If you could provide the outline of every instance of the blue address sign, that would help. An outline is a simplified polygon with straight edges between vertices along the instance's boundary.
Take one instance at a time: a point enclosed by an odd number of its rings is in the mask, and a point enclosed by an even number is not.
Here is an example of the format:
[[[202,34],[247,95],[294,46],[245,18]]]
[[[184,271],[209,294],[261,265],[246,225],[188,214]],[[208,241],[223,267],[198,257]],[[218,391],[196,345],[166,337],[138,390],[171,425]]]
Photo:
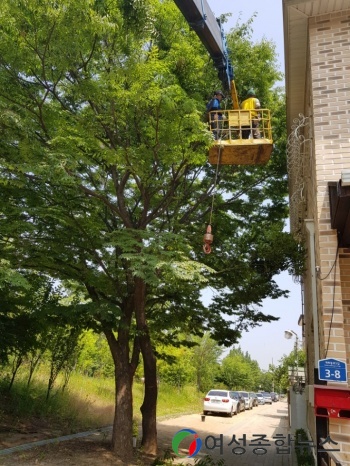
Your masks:
[[[324,359],[318,361],[319,373],[319,379],[321,380],[339,382],[347,382],[347,374],[346,363],[332,358]]]

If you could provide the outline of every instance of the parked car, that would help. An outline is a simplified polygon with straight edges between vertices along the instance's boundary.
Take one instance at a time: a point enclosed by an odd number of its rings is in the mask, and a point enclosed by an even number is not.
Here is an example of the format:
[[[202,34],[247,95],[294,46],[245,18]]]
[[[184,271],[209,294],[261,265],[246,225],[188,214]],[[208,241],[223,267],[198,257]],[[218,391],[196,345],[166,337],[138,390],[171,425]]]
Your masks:
[[[253,407],[253,399],[249,396],[249,392],[245,391],[239,391],[238,393],[244,398],[245,408],[247,410],[251,410]]]
[[[275,392],[271,392],[271,397],[273,402],[275,402],[279,401],[279,397],[277,393]]]
[[[237,398],[238,402],[238,406],[237,409],[240,414],[241,411],[245,411],[245,402],[244,398],[241,393],[236,390],[233,390],[232,393],[233,393],[235,398]]]
[[[253,407],[257,407],[258,406],[258,402],[257,395],[255,392],[249,392],[249,396],[252,398],[253,402]]]
[[[245,400],[241,393],[237,391],[233,391],[233,392],[237,398],[239,403],[238,408],[238,412],[245,411]]]
[[[240,409],[240,401],[237,392],[221,389],[211,389],[207,394],[204,399],[203,404],[203,414],[206,415],[210,412],[213,413],[224,413],[232,417],[233,415],[238,413]]]
[[[258,393],[256,394],[257,396],[258,404],[264,405],[265,403],[265,399],[262,393]]]
[[[262,392],[262,394],[265,400],[265,403],[273,404],[272,403],[271,393],[269,392]]]

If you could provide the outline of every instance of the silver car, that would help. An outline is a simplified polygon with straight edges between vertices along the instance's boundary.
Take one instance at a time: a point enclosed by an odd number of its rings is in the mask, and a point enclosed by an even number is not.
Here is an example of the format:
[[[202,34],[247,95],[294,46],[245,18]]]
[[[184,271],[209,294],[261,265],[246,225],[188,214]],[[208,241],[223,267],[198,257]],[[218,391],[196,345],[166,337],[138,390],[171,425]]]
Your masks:
[[[224,413],[232,417],[233,415],[238,413],[238,409],[239,401],[238,397],[236,393],[232,391],[219,389],[213,389],[208,392],[204,399],[203,404],[203,414],[206,415],[210,412],[213,413]]]
[[[267,392],[263,392],[262,394],[265,400],[265,404],[266,403],[272,404],[272,400],[271,393]]]
[[[253,401],[252,397],[249,396],[249,392],[245,391],[239,391],[238,393],[242,396],[243,396],[245,403],[245,409],[247,410],[251,410],[253,407]]]
[[[257,398],[258,402],[258,404],[264,405],[265,403],[265,399],[262,393],[256,393]]]

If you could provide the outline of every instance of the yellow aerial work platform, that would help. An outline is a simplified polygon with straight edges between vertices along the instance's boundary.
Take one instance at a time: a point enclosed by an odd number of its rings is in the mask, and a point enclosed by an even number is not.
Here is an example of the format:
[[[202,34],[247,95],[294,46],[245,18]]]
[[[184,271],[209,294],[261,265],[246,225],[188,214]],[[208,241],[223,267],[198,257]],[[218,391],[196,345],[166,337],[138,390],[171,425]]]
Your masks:
[[[209,150],[209,163],[214,164],[239,165],[249,165],[264,164],[269,161],[273,146],[270,115],[270,111],[266,109],[261,109],[257,110],[227,110],[213,111],[209,113],[209,124],[215,138],[212,146]]]

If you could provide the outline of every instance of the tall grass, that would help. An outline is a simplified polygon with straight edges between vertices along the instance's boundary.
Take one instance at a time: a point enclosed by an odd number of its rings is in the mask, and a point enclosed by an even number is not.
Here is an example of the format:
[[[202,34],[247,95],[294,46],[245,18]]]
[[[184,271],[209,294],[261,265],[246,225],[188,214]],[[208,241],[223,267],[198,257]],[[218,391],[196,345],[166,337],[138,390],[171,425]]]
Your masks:
[[[37,424],[50,426],[52,428],[56,428],[64,433],[70,433],[82,429],[88,429],[102,426],[110,424],[113,418],[113,405],[109,402],[99,398],[89,392],[81,390],[79,394],[72,390],[68,390],[64,392],[60,390],[53,392],[47,401],[46,394],[47,386],[40,381],[36,381],[28,388],[25,381],[18,380],[13,386],[10,393],[0,384],[0,419],[10,417],[13,424],[24,422],[25,423],[29,422]]]
[[[198,413],[202,412],[203,406],[203,395],[199,393],[194,386],[186,386],[180,389],[164,384],[160,384],[159,389],[157,411],[158,417],[167,417],[179,414],[183,414]]]
[[[0,381],[0,420],[9,416],[13,419],[46,423],[51,426],[56,426],[63,434],[100,427],[112,424],[114,415],[114,408],[115,388],[113,379],[99,378],[91,378],[76,374],[72,374],[69,384],[64,393],[60,388],[60,381],[57,382],[57,387],[46,402],[47,379],[42,372],[35,379],[28,389],[25,376],[17,378],[10,392],[7,391],[7,386],[4,381]],[[158,417],[167,417],[182,413],[200,412],[202,408],[202,400],[201,396],[194,387],[187,387],[180,389],[161,383],[159,389],[157,412]],[[134,416],[139,422],[141,418],[140,408],[143,401],[144,385],[135,381],[133,388]]]

